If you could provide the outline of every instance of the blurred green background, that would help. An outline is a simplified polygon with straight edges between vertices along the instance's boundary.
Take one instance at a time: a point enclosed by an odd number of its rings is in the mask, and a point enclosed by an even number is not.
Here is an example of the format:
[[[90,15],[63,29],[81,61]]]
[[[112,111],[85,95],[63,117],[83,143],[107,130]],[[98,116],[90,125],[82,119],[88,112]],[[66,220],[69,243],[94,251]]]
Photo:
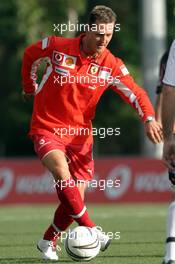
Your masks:
[[[2,118],[0,132],[0,157],[18,157],[35,156],[32,143],[27,137],[32,109],[32,102],[25,103],[22,99],[21,92],[21,65],[23,53],[26,46],[48,35],[59,35],[59,31],[54,31],[54,24],[63,23],[67,23],[71,16],[77,17],[79,23],[86,23],[88,18],[88,13],[95,5],[104,4],[112,8],[117,13],[117,23],[120,23],[121,30],[115,33],[109,47],[112,52],[123,60],[134,77],[138,84],[142,85],[141,60],[140,11],[140,0],[126,0],[118,1],[108,0],[104,1],[96,0],[92,1],[82,0],[0,0],[0,69],[1,75],[0,112]],[[95,155],[101,156],[108,155],[140,155],[142,141],[139,141],[140,126],[140,122],[136,113],[117,96],[113,91],[107,92],[103,95],[97,108],[96,117],[93,123],[95,127],[121,127],[121,134],[119,137],[115,136],[104,138],[95,137]],[[167,35],[167,47],[174,38],[175,12],[175,0],[167,0],[167,26],[168,30]],[[68,31],[64,36],[69,37]]]

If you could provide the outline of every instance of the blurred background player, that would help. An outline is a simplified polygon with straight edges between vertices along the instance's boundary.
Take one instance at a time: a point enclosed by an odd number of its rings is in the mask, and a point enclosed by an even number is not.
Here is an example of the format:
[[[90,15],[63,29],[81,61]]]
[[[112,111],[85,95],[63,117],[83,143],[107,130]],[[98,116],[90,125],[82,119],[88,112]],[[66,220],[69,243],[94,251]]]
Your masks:
[[[155,121],[155,113],[150,101],[145,91],[134,82],[123,62],[118,58],[114,57],[106,47],[109,43],[113,34],[116,17],[115,13],[109,8],[104,6],[96,6],[91,12],[89,21],[90,29],[76,38],[68,39],[54,36],[46,38],[39,42],[28,47],[25,51],[23,60],[22,73],[24,96],[26,98],[34,95],[34,104],[31,125],[29,134],[33,141],[35,150],[43,164],[52,174],[55,180],[57,193],[60,203],[55,212],[53,222],[46,231],[43,238],[38,242],[38,249],[42,252],[45,259],[56,260],[58,259],[55,249],[56,245],[56,240],[61,234],[74,220],[80,225],[95,228],[95,224],[89,217],[84,201],[84,194],[86,186],[86,182],[92,179],[94,170],[93,166],[92,151],[93,140],[92,137],[92,126],[91,121],[94,117],[96,105],[104,91],[108,88],[112,89],[118,94],[137,111],[144,124],[145,131],[149,139],[154,143],[159,143],[162,139],[162,132],[160,124]],[[37,69],[42,60],[47,60],[47,68],[39,87],[36,82],[37,76]],[[69,78],[67,82],[60,83],[61,77],[73,77],[83,75],[88,76],[88,81],[80,82],[77,80],[71,83]],[[73,135],[67,133],[62,136],[59,132],[64,129],[68,131],[69,125],[73,128],[85,129],[86,133]],[[109,237],[97,230],[101,244],[101,250],[105,250],[109,244]],[[97,82],[94,85],[94,76]],[[103,84],[99,81],[103,79]]]
[[[175,84],[175,77],[173,82],[171,75],[173,74],[174,77],[175,65],[175,59],[174,61],[174,66],[171,61],[173,57],[175,58],[175,51],[172,45],[170,53],[168,49],[163,55],[160,61],[159,76],[159,81],[156,92],[157,93],[155,114],[156,112],[156,120],[163,123],[164,140],[164,144],[163,157],[169,169],[169,178],[172,184],[175,185],[175,174],[170,164],[169,157],[167,155],[171,155],[174,153],[168,154],[170,146],[172,143],[172,137],[173,139],[173,145],[175,145],[174,137],[173,134],[173,130],[175,133],[175,128],[172,124],[173,116],[172,118],[173,113],[172,108],[175,108],[175,87],[170,86]],[[166,246],[166,252],[163,264],[175,263],[175,202],[172,202],[169,207],[168,211],[166,233],[167,233]],[[167,121],[171,118],[171,122]],[[171,133],[168,132],[171,131]],[[175,151],[174,154],[175,156]]]
[[[163,80],[164,85],[163,90],[162,119],[163,126],[164,142],[163,157],[168,167],[172,172],[175,171],[175,136],[174,138],[175,130],[175,73],[174,75],[175,67],[175,40],[174,40],[171,46],[171,47],[167,63],[165,74]],[[174,178],[172,175],[172,182],[175,183],[175,172],[174,174]]]

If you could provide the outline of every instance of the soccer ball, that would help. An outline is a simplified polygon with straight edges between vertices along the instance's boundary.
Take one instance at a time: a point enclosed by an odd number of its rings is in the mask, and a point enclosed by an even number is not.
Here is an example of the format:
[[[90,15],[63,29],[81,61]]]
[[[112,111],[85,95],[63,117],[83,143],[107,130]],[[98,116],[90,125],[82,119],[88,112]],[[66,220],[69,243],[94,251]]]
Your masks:
[[[100,242],[98,238],[98,236],[95,230],[89,227],[81,226],[79,226],[75,228],[70,232],[69,232],[67,237],[65,241],[65,249],[70,258],[76,261],[88,261],[92,259],[97,256],[100,250]]]

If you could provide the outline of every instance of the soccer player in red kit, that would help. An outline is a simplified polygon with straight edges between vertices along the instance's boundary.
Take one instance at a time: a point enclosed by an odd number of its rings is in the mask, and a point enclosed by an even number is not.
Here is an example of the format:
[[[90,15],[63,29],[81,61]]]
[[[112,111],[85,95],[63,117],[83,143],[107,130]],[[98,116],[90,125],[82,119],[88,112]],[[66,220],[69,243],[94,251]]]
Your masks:
[[[75,38],[67,38],[51,36],[46,38],[41,41],[26,48],[23,59],[22,76],[23,91],[26,98],[34,95],[34,104],[30,130],[29,134],[34,143],[34,148],[42,163],[52,174],[56,183],[56,189],[60,204],[56,210],[53,221],[45,233],[43,239],[38,242],[38,248],[42,251],[44,259],[57,260],[58,258],[55,250],[56,238],[74,221],[81,225],[90,227],[97,231],[101,246],[101,250],[104,251],[110,243],[109,237],[97,229],[95,224],[89,217],[84,201],[84,193],[86,188],[87,182],[92,179],[94,170],[92,154],[92,146],[93,144],[91,120],[94,118],[96,106],[103,92],[108,89],[112,89],[134,108],[135,108],[144,124],[146,133],[150,140],[154,143],[160,142],[162,138],[162,133],[160,125],[154,119],[154,111],[146,92],[134,82],[123,62],[115,56],[106,48],[112,37],[115,28],[116,16],[114,12],[108,7],[104,6],[97,6],[90,12],[89,25],[85,33]],[[43,60],[48,64],[39,86],[36,82],[37,78],[36,74],[38,66]]]

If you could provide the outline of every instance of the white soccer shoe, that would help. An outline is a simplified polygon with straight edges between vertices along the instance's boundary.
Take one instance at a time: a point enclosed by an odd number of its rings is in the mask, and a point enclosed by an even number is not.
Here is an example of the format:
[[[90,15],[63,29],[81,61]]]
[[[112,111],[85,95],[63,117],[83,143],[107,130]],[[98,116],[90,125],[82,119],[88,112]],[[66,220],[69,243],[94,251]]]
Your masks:
[[[107,249],[111,242],[111,240],[107,234],[106,236],[104,232],[102,232],[102,229],[95,226],[96,227],[91,228],[93,229],[97,232],[98,238],[101,244],[101,248],[100,249],[101,251],[105,251]]]
[[[44,260],[53,260],[57,261],[59,259],[57,254],[56,252],[57,246],[56,249],[53,245],[53,242],[51,241],[41,239],[38,243],[37,245],[37,249],[42,252],[42,256]]]

